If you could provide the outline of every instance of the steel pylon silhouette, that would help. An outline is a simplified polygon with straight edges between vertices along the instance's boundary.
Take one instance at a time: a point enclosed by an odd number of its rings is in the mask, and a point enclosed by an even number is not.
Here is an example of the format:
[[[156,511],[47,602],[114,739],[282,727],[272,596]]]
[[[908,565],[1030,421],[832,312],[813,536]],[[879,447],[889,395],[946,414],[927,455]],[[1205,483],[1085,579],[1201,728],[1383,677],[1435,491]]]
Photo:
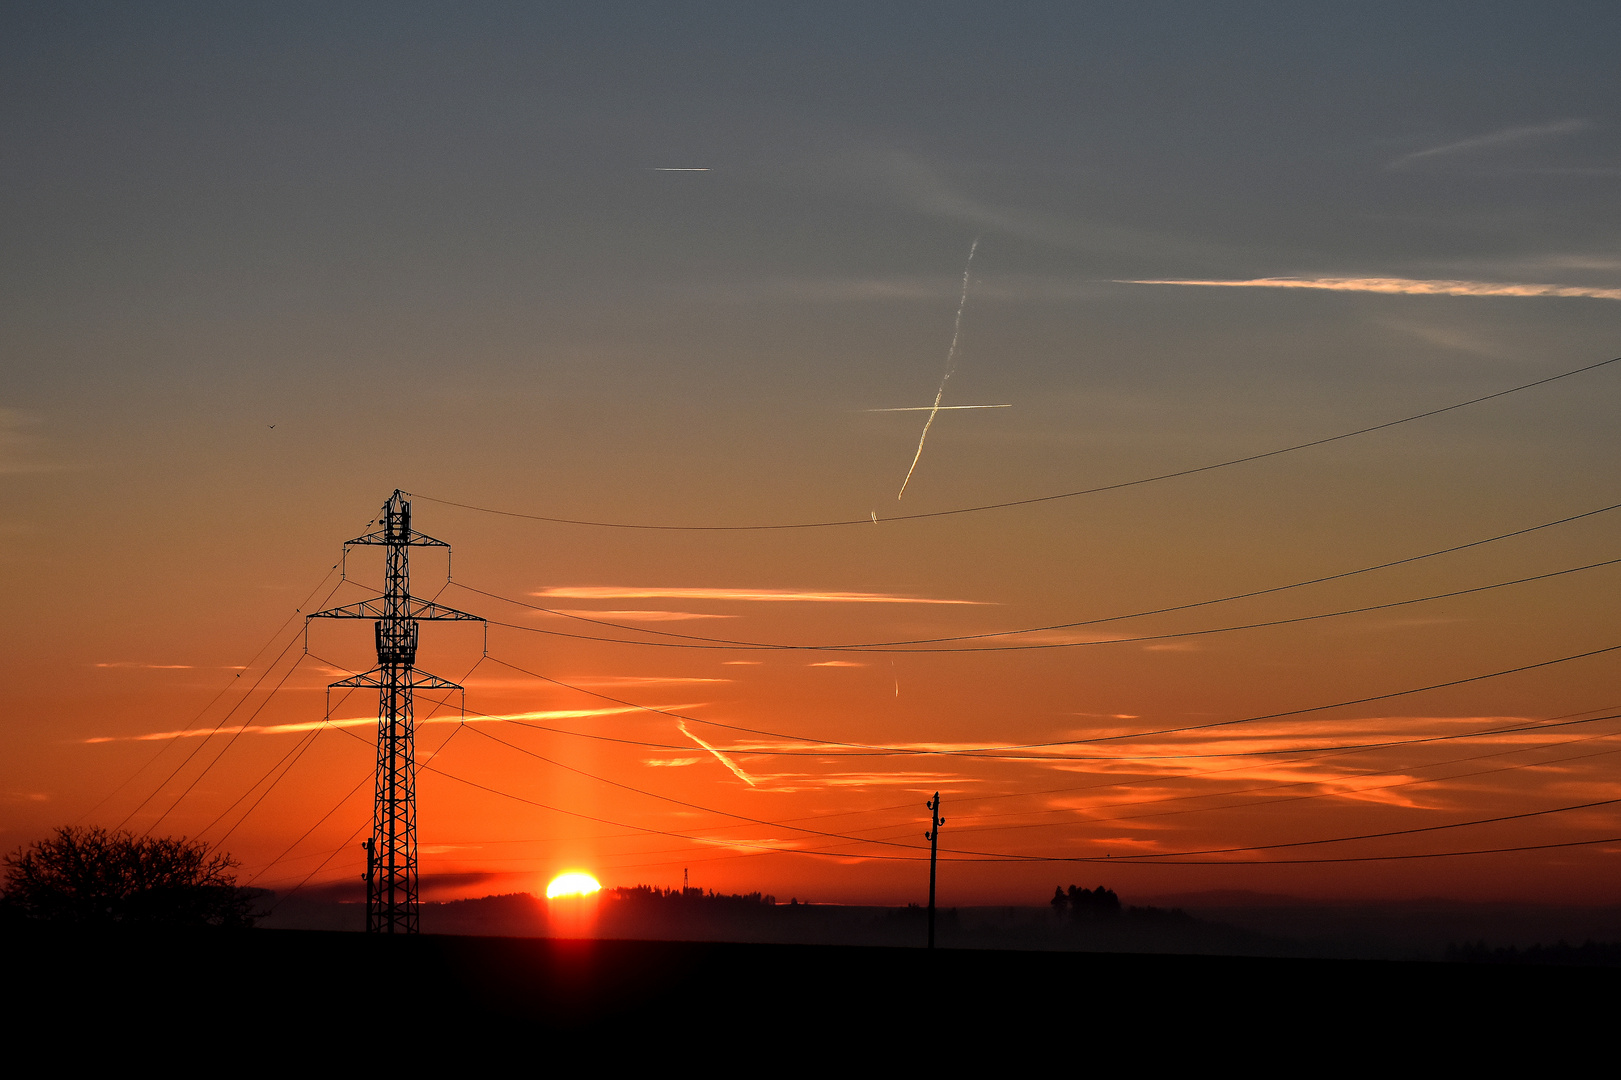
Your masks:
[[[485,621],[480,617],[409,595],[409,548],[450,546],[410,528],[410,502],[397,489],[385,504],[376,529],[346,542],[345,546],[383,546],[386,552],[385,592],[379,597],[310,614],[308,618],[367,619],[375,621],[376,669],[333,683],[330,687],[376,688],[379,692],[379,717],[372,835],[367,847],[367,931],[375,933],[416,933],[420,931],[414,736],[414,690],[462,690],[459,685],[414,668],[421,621]]]

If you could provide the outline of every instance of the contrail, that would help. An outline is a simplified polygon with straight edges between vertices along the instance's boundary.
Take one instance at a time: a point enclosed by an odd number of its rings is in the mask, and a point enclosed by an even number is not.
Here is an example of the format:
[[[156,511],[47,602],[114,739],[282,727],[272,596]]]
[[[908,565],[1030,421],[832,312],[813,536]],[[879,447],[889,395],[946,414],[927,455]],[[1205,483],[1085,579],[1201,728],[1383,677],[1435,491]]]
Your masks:
[[[949,348],[945,372],[929,415],[922,431],[916,452],[896,499],[901,499],[919,460],[929,430],[940,408],[940,404],[946,384],[954,370],[954,356],[959,337],[962,314],[965,307],[972,261],[979,240],[976,236],[971,246],[963,277],[959,306],[955,318],[953,336]]]
[[[872,408],[860,410],[870,412],[939,411],[999,408],[1011,407],[1011,404],[980,404],[976,405],[963,405],[945,406],[937,405],[930,407],[908,407]]]
[[[681,732],[694,742],[711,754],[722,764],[751,787],[757,787],[756,782],[749,776],[727,755],[691,732],[684,722],[678,721],[678,726]]]

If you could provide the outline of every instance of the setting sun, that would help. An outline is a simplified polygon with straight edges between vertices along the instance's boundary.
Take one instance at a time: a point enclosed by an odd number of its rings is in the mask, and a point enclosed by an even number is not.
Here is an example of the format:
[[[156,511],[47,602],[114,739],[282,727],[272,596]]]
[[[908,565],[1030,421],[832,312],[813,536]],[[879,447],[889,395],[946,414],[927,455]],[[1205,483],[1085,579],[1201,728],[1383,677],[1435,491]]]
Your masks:
[[[590,874],[577,871],[570,871],[559,875],[551,881],[546,890],[547,899],[563,896],[584,896],[599,892],[601,888],[600,883]]]

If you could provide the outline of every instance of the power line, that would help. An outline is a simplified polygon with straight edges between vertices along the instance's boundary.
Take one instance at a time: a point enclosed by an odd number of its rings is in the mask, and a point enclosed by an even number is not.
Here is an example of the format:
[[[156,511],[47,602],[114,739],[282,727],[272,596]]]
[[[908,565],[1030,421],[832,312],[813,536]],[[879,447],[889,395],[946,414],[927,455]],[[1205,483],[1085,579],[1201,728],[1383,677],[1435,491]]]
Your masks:
[[[242,697],[198,743],[190,753],[138,804],[119,822],[116,828],[121,829],[171,782],[202,750],[209,740],[218,734],[228,720],[244,705],[298,640],[295,635]],[[296,660],[282,678],[283,682],[300,663]],[[252,716],[258,714],[256,709],[244,723],[251,722]]]
[[[1208,865],[1182,859],[1186,856],[1232,854],[1267,851],[1389,838],[1492,824],[1613,805],[1621,802],[1621,798],[1617,798],[1457,822],[1338,837],[1173,852],[1143,853],[1117,859],[1108,854],[1097,856],[1044,856],[951,849],[952,854],[969,857],[963,861],[992,860],[1006,862],[1105,862],[1130,865]],[[1621,841],[1620,837],[1579,843],[1597,843]],[[1568,844],[1551,844],[1526,847],[1549,847],[1572,846]],[[1490,852],[1476,851],[1444,854],[1477,854]],[[1359,861],[1353,857],[1326,861]],[[1215,865],[1230,865],[1229,860]],[[1438,857],[1433,854],[1423,857]]]
[[[1621,803],[1620,798],[1450,823],[1356,835],[1259,845],[1148,854],[1115,859],[1110,856],[1036,856],[1014,853],[945,849],[955,862],[1109,862],[1121,865],[1277,865],[1316,863],[1383,861],[1543,850],[1621,841],[1621,837],[1499,848],[1373,856],[1349,856],[1313,859],[1248,861],[1226,860],[1207,862],[1193,861],[1186,856],[1256,852],[1411,835],[1519,820]],[[542,809],[639,833],[665,836],[701,844],[715,843],[692,835],[612,820],[533,800],[435,768],[428,770],[463,784]],[[612,785],[675,804],[768,827],[790,827],[785,823],[750,818],[663,796],[575,769],[484,733],[478,733],[526,754]],[[772,853],[887,860],[921,861],[922,857],[785,848],[748,841],[727,840],[726,845],[757,848],[756,854]],[[899,844],[893,841],[795,829],[841,842],[922,850],[920,845]],[[339,729],[359,741],[360,737]]]
[[[1485,538],[1369,566],[1262,589],[1194,602],[1087,620],[1081,620],[989,633],[858,643],[821,647],[831,649],[873,649],[890,646],[927,644],[981,639],[1104,624],[1188,610],[1274,594],[1375,572],[1451,554],[1578,521],[1621,508],[1621,502],[1592,510]],[[452,583],[465,590],[518,606],[559,616],[618,629],[662,636],[718,643],[728,640],[635,626],[592,618],[575,613],[541,607],[458,582]],[[780,648],[817,648],[813,646],[771,645],[767,643],[728,642]]]
[[[1028,863],[1094,863],[1115,865],[1171,867],[1178,866],[1260,867],[1401,861],[1552,850],[1596,845],[1621,843],[1621,836],[1574,841],[1555,842],[1494,848],[1363,856],[1340,856],[1309,858],[1252,860],[1185,860],[1165,861],[1136,856],[1115,857],[1109,856],[1030,856],[1017,860]],[[972,857],[943,860],[954,862],[1007,862],[1003,857]]]
[[[254,875],[248,884],[258,880],[272,867],[280,861],[370,781],[374,779],[374,772],[368,771],[366,775],[321,818],[279,855]],[[367,818],[342,843],[325,857],[322,862],[291,890],[279,898],[271,910],[270,915],[287,899],[302,888],[339,853],[347,847],[362,830],[370,825],[371,821]],[[458,725],[423,763],[431,762],[462,729]],[[365,744],[365,740],[339,727],[340,732],[355,738]]]
[[[114,828],[121,829],[149,802],[161,792],[190,762],[209,740],[222,729],[225,724],[237,710],[242,707],[270,674],[281,660],[298,640],[296,633],[264,670],[238,701],[224,714],[214,727],[174,769],[133,809]],[[147,767],[158,759],[171,746],[176,744],[181,737],[187,733],[187,729],[181,729],[172,736],[158,753],[129,778],[131,780]],[[295,610],[294,616],[288,618],[267,643],[255,655],[255,660],[268,647],[286,626],[286,622],[291,622],[300,612]],[[198,714],[199,719],[228,689],[235,685],[234,681],[213,698],[215,699]],[[339,586],[335,585],[323,600],[323,604],[329,599]],[[322,585],[331,577],[331,569],[322,580]],[[311,597],[319,590],[320,584],[310,593]],[[306,597],[304,602],[300,607],[307,606],[310,597]],[[125,785],[121,784],[120,789]],[[126,780],[126,785],[130,781]],[[103,803],[107,800],[103,799]],[[98,807],[102,804],[98,803]]]
[[[733,813],[662,795],[564,764],[475,728],[476,733],[533,758],[615,787],[683,807],[734,819],[748,824],[776,828],[789,828],[795,831],[848,843],[917,849],[917,845],[902,844],[882,838],[854,836],[798,827],[782,821],[770,821]],[[1364,835],[1241,847],[1164,854],[1152,857],[1167,858],[1187,855],[1228,854],[1246,851],[1255,851],[1382,838],[1515,820],[1618,803],[1621,799],[1617,799],[1469,821],[1436,826],[1425,826]],[[664,830],[654,830],[575,812],[530,800],[438,770],[433,770],[461,782],[542,808],[615,826],[636,829],[693,840],[697,838]],[[951,854],[983,857],[1004,860],[1016,860],[1024,857],[1011,853],[997,853],[947,849]],[[1427,780],[1408,781],[1404,784],[1384,785],[1390,787],[1419,783],[1442,783],[1457,777],[1449,777]],[[1498,770],[1486,770],[1481,773],[1505,771],[1551,762],[1537,762],[1513,766]],[[1579,755],[1566,759],[1555,759],[1556,762],[1603,755]],[[1527,748],[1520,748],[1487,756],[1499,756],[1503,753],[1524,752]],[[1205,808],[1205,810],[1230,809],[1225,807]],[[1320,796],[1303,796],[1300,798],[1312,798]],[[1088,819],[1093,820],[1117,820],[1113,819]]]
[[[1208,855],[1265,851],[1381,839],[1491,824],[1614,805],[1621,802],[1618,798],[1458,822],[1339,837],[1198,850],[1183,852],[1147,853],[1131,856],[1135,859],[1154,860],[1173,859],[1186,855]]]
[[[308,653],[299,656],[256,709],[244,719],[215,757],[207,763],[166,810],[143,831],[142,836],[147,835],[174,811],[233,746],[247,728],[268,705],[275,695],[298,668]],[[212,733],[199,742],[199,751],[205,744]]]
[[[474,728],[475,733],[509,748],[551,765],[605,784],[668,803],[736,820],[751,825],[788,829],[819,837],[861,843],[888,843],[883,841],[873,840],[792,825],[781,821],[770,821],[713,808],[663,795],[621,782],[568,765],[504,740],[487,732]],[[906,847],[914,845],[891,845]]]
[[[1604,713],[1615,706],[1544,718],[1524,725],[1369,743],[1308,748],[1298,747],[1232,752],[1216,756],[1229,757],[1263,757],[1287,754],[1302,758],[1353,756],[1381,749],[1434,742],[1455,741],[1531,731],[1537,731],[1621,718],[1621,713],[1588,716],[1589,713]],[[1026,791],[974,796],[965,793],[959,797],[971,803],[981,803],[1013,798],[1030,798],[1056,794],[1113,789],[1137,783],[1134,779]],[[1223,768],[1181,772],[1179,779],[1198,779],[1251,770],[1254,765],[1247,763]],[[1110,804],[1110,806],[1147,804],[1206,797],[1210,795],[1182,795]],[[1311,781],[1301,781],[1239,790],[1220,794],[1242,794],[1251,791],[1293,786]],[[1134,755],[1128,758],[1111,757],[1103,760],[1112,762],[1156,761],[1155,757]],[[1424,766],[1429,767],[1490,755],[1478,755]],[[1177,755],[1178,758],[1209,755]]]
[[[947,749],[886,746],[819,739],[740,726],[640,704],[541,675],[492,655],[490,659],[501,665],[561,687],[646,712],[680,720],[687,720],[726,730],[794,742],[804,742],[839,748],[846,756],[887,755],[997,758],[1016,752],[1114,742],[1199,731],[1301,715],[1375,702],[1473,683],[1607,654],[1621,649],[1619,644],[1594,650],[1472,676],[1360,698],[1245,717],[1154,730],[1033,743]],[[1067,756],[1039,756],[1036,760],[1074,760]],[[737,752],[767,754],[771,751],[743,748]],[[1021,753],[1011,755],[1017,761],[1033,756]],[[664,749],[689,749],[685,747],[659,745]],[[1190,757],[1211,755],[1166,755],[1170,757]]]
[[[996,761],[1130,764],[1140,762],[1287,756],[1307,757],[1323,754],[1350,754],[1400,746],[1480,738],[1621,718],[1621,713],[1553,723],[1544,720],[1525,725],[1410,738],[1319,746],[1293,746],[1264,749],[1194,753],[1110,755],[1038,755],[1030,754],[990,755],[968,750],[972,758]],[[866,753],[853,753],[814,749],[792,750],[735,746],[720,748],[727,754],[762,757],[803,757],[844,759],[912,755],[953,756],[960,751],[874,746]],[[662,743],[576,731],[495,714],[486,714],[488,719],[546,733],[648,749],[690,753],[694,749],[691,745]],[[980,800],[1020,797],[1123,786],[1127,781],[1106,784],[1077,786],[1039,791],[964,797]],[[1183,775],[1208,776],[1243,770],[1252,766],[1238,766]],[[898,807],[885,807],[846,812],[851,814],[874,813]],[[783,737],[815,744],[817,740],[794,736]],[[657,710],[650,710],[672,716],[681,715]]]
[[[1391,602],[1283,618],[1194,630],[1077,641],[934,648],[891,647],[911,644],[903,641],[852,645],[800,645],[741,641],[649,630],[643,632],[690,639],[683,642],[659,642],[593,637],[583,639],[632,645],[707,650],[842,652],[864,654],[931,654],[1013,652],[1118,645],[1210,635],[1276,627],[1385,610],[1490,591],[1620,564],[1621,557],[1515,579]],[[1008,631],[919,640],[936,642],[1010,636],[1118,621],[1139,616],[1132,615]],[[465,586],[471,591],[535,610],[629,630],[641,629],[621,624],[604,622],[536,606]],[[491,620],[492,625],[553,636],[556,631]],[[1161,611],[1174,611],[1206,604],[1193,604]]]
[[[795,819],[768,821],[731,813],[668,797],[582,770],[508,742],[481,730],[474,728],[477,734],[544,762],[612,786],[685,807],[730,817],[751,824],[789,828],[817,835],[834,836],[845,839],[855,839],[847,834],[834,834],[811,829],[803,829],[791,824]],[[1148,804],[1197,798],[1214,798],[1229,795],[1300,786],[1307,784],[1326,784],[1334,781],[1316,780],[1306,780],[1274,785],[1264,785],[1227,792],[1208,793],[1108,804],[1110,806],[1124,806]],[[1497,751],[1418,766],[1422,768],[1433,768],[1456,763],[1506,755],[1615,737],[1614,732],[1601,735],[1563,741],[1555,743],[1515,747],[1509,750]],[[1484,770],[1476,773],[1462,774],[1463,777],[1489,774],[1536,766],[1605,755],[1618,752],[1612,749],[1596,754],[1578,755],[1571,757],[1512,765],[1500,769]],[[1461,777],[1454,776],[1434,779],[1418,779],[1383,785],[1376,785],[1356,790],[1383,790],[1390,788],[1432,783],[1440,783]],[[1330,791],[1303,796],[1285,797],[1282,801],[1332,797],[1345,793]],[[1230,806],[1204,807],[1187,810],[1163,812],[1170,814],[1196,813],[1237,808]],[[1086,822],[1101,821],[1133,820],[1137,817],[1165,816],[1162,814],[1151,814],[1112,818],[1087,818]],[[1564,726],[1543,724],[1539,725],[1504,729],[1511,732],[1527,730],[1543,730],[1551,726]],[[1074,822],[1058,822],[1011,826],[1005,828],[1025,828],[1069,824]],[[1437,737],[1444,738],[1479,737],[1496,732],[1474,733]],[[865,812],[875,813],[911,807],[909,803],[893,807],[880,808]],[[1586,723],[1609,719],[1621,718],[1617,716],[1594,717],[1574,723]],[[1242,804],[1238,806],[1273,804],[1281,800],[1274,799]],[[1402,740],[1395,743],[1382,745],[1406,745],[1416,740]],[[527,726],[519,722],[491,716],[490,718]],[[978,831],[987,827],[981,826],[969,826],[968,831]],[[818,820],[819,816],[796,820]],[[1115,759],[1129,761],[1134,759]],[[849,816],[843,814],[830,816]]]
[[[1447,783],[1457,780],[1589,759],[1621,753],[1621,747],[1607,750],[1514,764],[1433,778],[1415,778],[1383,784],[1374,784],[1343,790],[1331,790],[1237,803],[1104,817],[1091,816],[1067,821],[995,825],[972,824],[963,826],[962,832],[980,832],[1059,827],[1070,825],[1144,820],[1151,818],[1222,812],[1257,806],[1274,806],[1282,803],[1354,796],[1366,792]],[[1326,786],[1344,780],[1340,778],[1335,780],[1305,780],[1273,785],[1264,785],[1236,791],[1195,794],[1154,799],[1104,804],[1106,808],[1205,798],[1212,798],[1314,784]],[[1414,767],[1427,768],[1527,751],[1615,737],[1615,732],[1602,735],[1528,748],[1524,747]],[[1069,810],[1052,810],[1043,813],[1074,813]]]
[[[274,642],[286,628],[302,613],[303,609],[313,597],[340,566],[334,564],[294,611],[270,636],[253,655],[216,694],[180,731],[185,731],[195,724],[228,692],[234,687],[242,676]],[[75,819],[76,824],[97,811],[109,800],[154,763],[176,744],[181,735],[177,733],[165,742],[155,754],[111,790],[95,805]],[[257,683],[247,691],[252,693]]]
[[[220,837],[218,844],[223,844],[232,832],[245,821],[263,800],[280,782],[314,742],[323,728],[316,727],[296,741],[293,747],[245,791],[198,832],[199,837],[205,834],[223,819],[286,762],[291,761],[249,807],[247,811]]]
[[[1117,859],[1108,856],[1041,856],[942,848],[955,862],[1050,863],[1107,862],[1120,865],[1285,865],[1297,862],[1354,862],[1443,857],[1538,850],[1621,842],[1621,837],[1489,849],[1298,860],[1272,860],[1256,861],[1224,860],[1208,863],[1185,860],[1182,856],[1252,852],[1426,833],[1542,816],[1621,803],[1620,798],[1488,818],[1361,835],[1263,845],[1133,856]],[[428,770],[465,785],[541,809],[651,835],[658,835],[712,845],[701,837],[622,822],[542,803],[434,768]],[[733,847],[756,847],[758,854],[787,854],[894,861],[921,862],[925,857],[786,848],[747,841],[728,840],[722,842]],[[894,842],[850,837],[848,842],[914,848]]]
[[[1325,711],[1337,708],[1369,703],[1467,684],[1543,668],[1621,650],[1621,644],[1508,669],[1358,699],[1255,716],[1136,733],[1011,746],[1005,749],[1036,749],[1053,746],[1090,744],[1189,732]]]
[[[1606,367],[1621,360],[1616,357],[1442,407],[1326,437],[1222,461],[1131,480],[1062,493],[947,510],[889,516],[883,522],[939,518],[1043,503],[1129,488],[1217,470],[1357,437],[1451,412]],[[743,525],[695,525],[641,524],[577,519],[502,510],[406,491],[412,497],[469,510],[501,516],[567,525],[649,531],[770,531],[875,525],[874,517],[790,523]]]
[[[368,781],[373,779],[373,772],[369,769],[356,785],[346,794],[325,814],[303,834],[255,874],[248,883],[250,886],[290,853],[345,803],[362,789]],[[369,825],[369,820],[362,824]]]

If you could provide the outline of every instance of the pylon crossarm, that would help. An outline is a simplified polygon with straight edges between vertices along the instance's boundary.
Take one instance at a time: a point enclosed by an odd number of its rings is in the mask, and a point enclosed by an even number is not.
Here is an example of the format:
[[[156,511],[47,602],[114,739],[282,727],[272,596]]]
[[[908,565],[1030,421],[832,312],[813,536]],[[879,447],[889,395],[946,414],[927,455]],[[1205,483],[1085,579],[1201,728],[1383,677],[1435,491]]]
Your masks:
[[[460,685],[419,670],[411,669],[408,680],[398,683],[401,688],[463,691],[465,689]],[[329,684],[329,688],[368,688],[381,689],[390,685],[383,669],[375,669],[372,671],[355,675],[340,681]]]
[[[305,618],[373,619],[407,619],[419,621],[485,621],[481,617],[429,601],[411,597],[405,598],[406,610],[397,616],[386,609],[387,597],[376,597],[370,599],[309,614]]]
[[[372,532],[357,538],[346,541],[345,546],[390,545],[449,547],[448,543],[410,529],[403,537],[390,537],[385,529]]]

